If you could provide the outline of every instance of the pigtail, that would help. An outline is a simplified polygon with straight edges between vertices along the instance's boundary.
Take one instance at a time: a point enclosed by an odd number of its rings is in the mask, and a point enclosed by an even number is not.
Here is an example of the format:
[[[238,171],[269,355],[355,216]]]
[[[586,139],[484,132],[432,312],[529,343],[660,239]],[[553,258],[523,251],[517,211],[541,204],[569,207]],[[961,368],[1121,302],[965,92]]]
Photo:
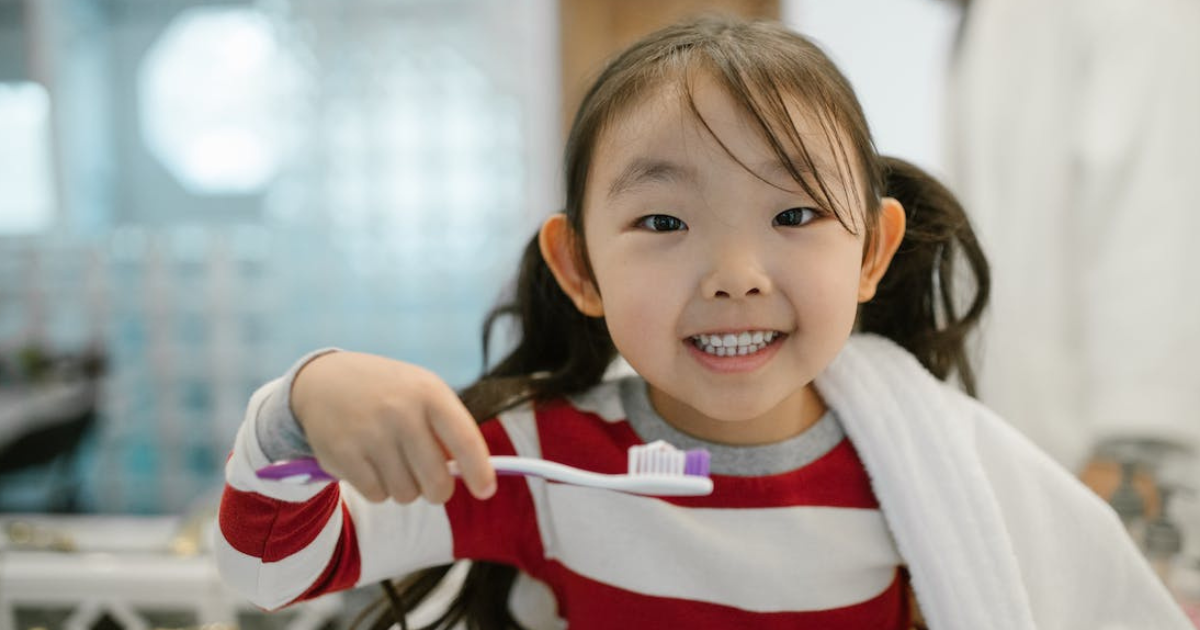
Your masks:
[[[585,316],[561,289],[543,257],[535,234],[526,247],[522,258],[514,298],[492,310],[484,324],[483,343],[486,355],[493,331],[504,321],[510,320],[518,325],[519,340],[515,348],[477,382],[462,393],[465,404],[479,422],[492,417],[501,410],[527,400],[547,400],[583,391],[599,383],[608,365],[617,355],[603,319]]]
[[[862,305],[859,316],[859,330],[887,336],[915,355],[928,370],[942,380],[956,372],[967,393],[975,395],[975,375],[968,359],[966,337],[978,323],[990,294],[990,274],[988,264],[963,208],[948,189],[918,167],[897,158],[881,157],[886,196],[896,198],[906,209],[907,229],[902,242],[872,301]],[[974,293],[968,297],[960,294],[959,280],[965,280]],[[961,279],[958,267],[963,261],[970,276]]]

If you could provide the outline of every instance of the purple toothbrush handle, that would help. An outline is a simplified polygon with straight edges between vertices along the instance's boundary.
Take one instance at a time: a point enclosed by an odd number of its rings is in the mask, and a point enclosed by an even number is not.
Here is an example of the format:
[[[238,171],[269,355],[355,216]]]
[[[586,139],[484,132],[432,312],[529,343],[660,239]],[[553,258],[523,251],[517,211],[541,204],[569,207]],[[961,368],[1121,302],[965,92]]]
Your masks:
[[[287,460],[274,463],[257,470],[256,473],[259,478],[277,480],[304,475],[308,476],[307,482],[331,481],[336,479],[323,469],[314,458],[302,458],[298,459]]]

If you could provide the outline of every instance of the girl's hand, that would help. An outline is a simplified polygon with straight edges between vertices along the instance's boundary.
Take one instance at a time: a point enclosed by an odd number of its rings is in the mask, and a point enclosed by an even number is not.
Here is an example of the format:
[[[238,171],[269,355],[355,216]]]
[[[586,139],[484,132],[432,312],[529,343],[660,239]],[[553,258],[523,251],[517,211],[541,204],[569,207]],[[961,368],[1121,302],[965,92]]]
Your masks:
[[[486,444],[477,424],[450,387],[431,372],[417,366],[377,356],[352,352],[335,352],[317,357],[302,368],[294,380],[291,395],[292,410],[302,427],[320,465],[335,476],[352,484],[368,499],[377,503],[390,497],[400,503],[409,503],[421,496],[434,504],[446,503],[454,489],[454,480],[447,469],[447,459],[457,460],[467,488],[475,498],[486,499],[495,493],[496,481]]]

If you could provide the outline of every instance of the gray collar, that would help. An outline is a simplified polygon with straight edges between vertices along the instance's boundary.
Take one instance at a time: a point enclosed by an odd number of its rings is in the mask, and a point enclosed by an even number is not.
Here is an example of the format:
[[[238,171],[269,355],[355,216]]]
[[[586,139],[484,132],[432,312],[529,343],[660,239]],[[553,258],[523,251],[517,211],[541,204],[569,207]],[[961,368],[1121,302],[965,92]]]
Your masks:
[[[841,424],[832,410],[823,415],[814,425],[801,434],[777,443],[752,446],[734,446],[709,442],[686,434],[669,425],[653,408],[648,398],[646,382],[639,377],[625,377],[619,381],[620,398],[627,420],[636,434],[646,443],[662,439],[680,449],[705,448],[711,454],[711,471],[715,474],[735,476],[760,476],[784,473],[801,468],[825,455],[846,437]]]

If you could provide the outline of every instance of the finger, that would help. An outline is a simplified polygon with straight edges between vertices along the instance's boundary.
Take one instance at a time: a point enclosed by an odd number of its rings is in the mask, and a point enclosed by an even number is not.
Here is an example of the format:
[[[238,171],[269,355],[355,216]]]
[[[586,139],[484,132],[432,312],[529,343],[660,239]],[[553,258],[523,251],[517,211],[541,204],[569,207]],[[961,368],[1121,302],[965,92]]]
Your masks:
[[[335,458],[338,464],[335,468],[327,468],[339,478],[349,483],[371,502],[381,502],[388,498],[389,494],[384,484],[374,468],[363,453],[346,453]]]
[[[420,492],[431,504],[444,504],[450,498],[454,490],[454,481],[449,472],[445,455],[433,434],[427,431],[421,431],[405,437],[402,446],[409,469],[415,478]]]
[[[489,458],[489,453],[486,443],[476,422],[459,400],[455,397],[450,401],[436,406],[430,410],[430,424],[437,439],[459,466],[464,483],[473,496],[480,499],[490,498],[496,492],[496,475]]]
[[[398,503],[405,504],[410,503],[417,499],[421,493],[405,459],[402,449],[393,443],[385,439],[379,439],[368,455],[369,461],[381,480],[387,494]]]

